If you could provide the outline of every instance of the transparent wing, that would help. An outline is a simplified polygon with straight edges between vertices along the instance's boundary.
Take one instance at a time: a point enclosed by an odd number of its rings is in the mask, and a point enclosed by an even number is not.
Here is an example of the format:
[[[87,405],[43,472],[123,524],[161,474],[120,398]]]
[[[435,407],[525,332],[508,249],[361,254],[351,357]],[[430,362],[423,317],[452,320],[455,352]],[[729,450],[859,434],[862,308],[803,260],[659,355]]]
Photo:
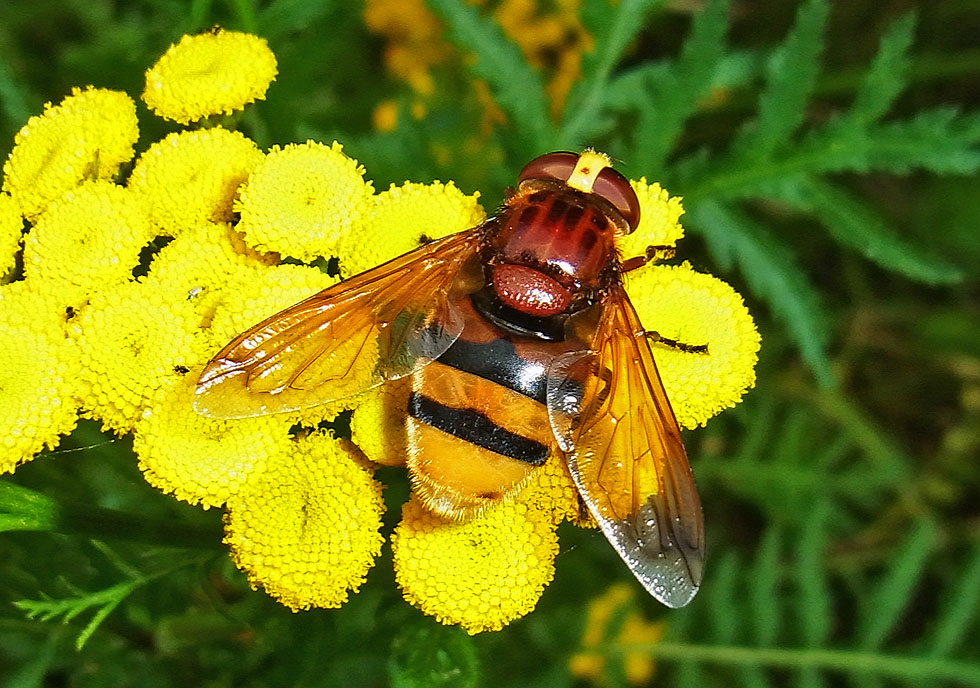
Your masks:
[[[667,398],[641,324],[622,287],[617,287],[606,299],[591,351],[575,352],[559,357],[549,371],[548,406],[554,432],[567,458],[577,489],[604,533],[645,589],[669,607],[685,606],[697,592],[702,578],[704,550],[703,519],[699,498],[675,417]]]
[[[301,409],[342,399],[408,373],[442,354],[458,337],[464,324],[461,316],[451,304],[455,292],[460,289],[461,269],[480,247],[482,232],[477,228],[423,246],[383,265],[332,286],[264,320],[229,342],[205,367],[197,385],[195,401],[197,412],[214,417],[237,418]]]

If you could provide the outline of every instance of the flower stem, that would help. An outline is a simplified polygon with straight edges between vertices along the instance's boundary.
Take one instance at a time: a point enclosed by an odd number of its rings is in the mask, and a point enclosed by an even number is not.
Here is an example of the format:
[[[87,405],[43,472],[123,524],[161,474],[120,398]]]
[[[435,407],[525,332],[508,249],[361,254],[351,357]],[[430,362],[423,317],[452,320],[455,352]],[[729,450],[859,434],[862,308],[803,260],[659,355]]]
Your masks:
[[[745,665],[764,666],[788,669],[812,669],[897,677],[907,680],[919,677],[933,682],[944,679],[974,684],[980,681],[980,664],[955,661],[943,657],[912,656],[818,648],[794,649],[699,645],[672,642],[652,644],[620,645],[611,650],[618,654],[640,651],[646,651],[658,658],[732,665]]]

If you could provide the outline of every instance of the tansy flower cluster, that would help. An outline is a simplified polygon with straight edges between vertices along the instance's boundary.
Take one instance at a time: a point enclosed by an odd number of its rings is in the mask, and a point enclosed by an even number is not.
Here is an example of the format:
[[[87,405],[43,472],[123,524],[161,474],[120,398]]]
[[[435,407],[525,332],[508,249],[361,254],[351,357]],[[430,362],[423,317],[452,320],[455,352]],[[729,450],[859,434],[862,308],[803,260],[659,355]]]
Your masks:
[[[291,144],[262,151],[252,141],[215,123],[215,118],[263,97],[276,72],[275,58],[262,38],[217,30],[180,40],[148,71],[143,99],[159,116],[198,127],[173,133],[136,154],[138,127],[133,100],[124,93],[97,88],[78,89],[25,124],[5,165],[0,205],[0,318],[0,424],[0,471],[9,472],[72,430],[78,417],[93,418],[118,435],[129,434],[148,483],[193,505],[226,509],[226,538],[234,560],[252,582],[293,610],[337,607],[359,588],[381,551],[383,503],[374,468],[405,463],[404,384],[399,381],[322,408],[223,421],[198,414],[191,405],[196,381],[205,364],[234,334],[337,281],[309,263],[336,256],[343,274],[352,275],[433,239],[474,226],[486,217],[476,194],[466,195],[451,183],[396,185],[379,193],[338,143]],[[458,624],[470,632],[498,629],[530,611],[554,575],[558,523],[579,518],[576,492],[557,455],[511,500],[463,523],[431,514],[416,497],[405,504],[390,543],[398,584],[407,600],[444,623]],[[727,285],[686,265],[644,267],[628,282],[642,319],[668,338],[711,345],[709,355],[657,348],[664,381],[682,426],[693,428],[737,401],[753,383],[759,337],[739,296]],[[646,245],[672,244],[682,235],[680,201],[642,179],[633,183],[641,199],[643,222],[625,251],[640,253]],[[343,410],[353,410],[351,439],[340,439],[314,427]],[[243,400],[243,414],[258,413]]]

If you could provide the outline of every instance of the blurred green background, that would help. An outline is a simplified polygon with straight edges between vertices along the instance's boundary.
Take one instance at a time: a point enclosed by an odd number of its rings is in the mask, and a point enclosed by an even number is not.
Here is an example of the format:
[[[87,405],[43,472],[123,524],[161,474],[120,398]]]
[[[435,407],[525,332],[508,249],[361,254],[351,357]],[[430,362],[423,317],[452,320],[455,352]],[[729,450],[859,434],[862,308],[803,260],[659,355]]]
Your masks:
[[[157,516],[210,535],[173,548],[136,533],[103,542],[99,522],[88,524],[93,538],[36,531],[0,534],[0,684],[7,686],[408,686],[533,685],[800,686],[980,685],[980,178],[980,2],[850,2],[512,2],[207,1],[11,0],[0,4],[0,155],[6,156],[20,127],[46,103],[88,84],[140,94],[144,70],[180,35],[219,25],[265,36],[279,59],[280,78],[236,124],[263,147],[307,139],[340,140],[380,189],[402,181],[452,180],[492,208],[523,163],[544,151],[593,145],[617,157],[626,176],[656,180],[685,199],[687,235],[677,256],[732,283],[745,297],[764,337],[757,386],[738,407],[685,436],[706,513],[709,558],[703,588],[690,607],[672,612],[645,598],[607,543],[595,532],[563,528],[555,580],[533,613],[502,631],[474,636],[436,624],[400,599],[386,554],[342,610],[292,613],[249,587],[220,544],[220,514],[181,504],[144,484],[129,445],[84,422],[59,451],[40,457],[4,480],[36,490],[90,518],[94,506]],[[70,619],[28,615],[20,601],[75,598],[91,600]],[[389,533],[409,489],[400,470],[384,469]],[[172,129],[142,108],[141,148]],[[134,578],[146,578],[113,609],[97,594]],[[93,617],[107,616],[79,651],[76,642]]]

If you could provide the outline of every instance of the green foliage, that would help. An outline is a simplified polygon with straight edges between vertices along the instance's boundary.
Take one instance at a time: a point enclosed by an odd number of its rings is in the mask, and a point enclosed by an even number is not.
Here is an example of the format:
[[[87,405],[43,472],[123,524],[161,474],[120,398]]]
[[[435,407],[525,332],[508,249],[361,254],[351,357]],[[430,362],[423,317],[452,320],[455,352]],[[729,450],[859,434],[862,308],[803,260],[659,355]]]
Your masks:
[[[471,688],[478,683],[478,661],[473,643],[462,630],[426,624],[407,626],[394,639],[389,660],[389,674],[393,688],[417,688],[424,687]]]
[[[358,3],[282,0],[267,3],[154,0],[129,4],[39,2],[0,4],[0,148],[8,149],[24,119],[74,86],[90,83],[140,92],[142,72],[179,34],[220,24],[265,35],[280,59],[280,77],[266,100],[242,115],[241,128],[263,145],[335,137],[366,166],[378,189],[403,180],[453,179],[491,208],[526,160],[547,150],[592,145],[615,156],[628,177],[656,180],[684,200],[688,234],[677,255],[732,282],[745,296],[764,336],[757,388],[742,405],[687,438],[707,517],[709,552],[704,588],[687,609],[665,610],[646,600],[627,602],[603,628],[606,685],[625,685],[628,655],[639,650],[657,660],[656,684],[676,686],[980,686],[980,538],[977,533],[980,439],[979,232],[980,111],[959,105],[974,101],[980,57],[963,37],[980,31],[980,13],[968,3],[922,3],[918,13],[894,14],[877,3],[805,0],[786,12],[780,2],[761,7],[710,0],[690,17],[656,0],[583,0],[580,16],[595,45],[582,59],[582,73],[559,108],[545,94],[549,73],[533,66],[486,9],[462,0],[430,0],[454,47],[431,69],[437,86],[419,118],[411,114],[420,97],[383,70],[383,39],[366,31]],[[603,539],[592,531],[564,529],[556,577],[534,613],[500,632],[471,637],[424,617],[399,598],[387,553],[343,608],[293,614],[249,586],[221,548],[220,515],[178,503],[144,484],[127,443],[108,439],[85,422],[59,451],[40,457],[0,483],[0,684],[14,686],[571,685],[570,660],[581,648],[588,604],[612,582],[633,580]],[[666,638],[644,646],[621,636],[628,611],[665,623]],[[408,489],[402,472],[386,471],[389,535]],[[383,100],[399,104],[398,128],[373,131],[370,113]],[[491,118],[472,87],[485,82],[505,119]],[[145,138],[159,137],[166,125],[141,112]]]

